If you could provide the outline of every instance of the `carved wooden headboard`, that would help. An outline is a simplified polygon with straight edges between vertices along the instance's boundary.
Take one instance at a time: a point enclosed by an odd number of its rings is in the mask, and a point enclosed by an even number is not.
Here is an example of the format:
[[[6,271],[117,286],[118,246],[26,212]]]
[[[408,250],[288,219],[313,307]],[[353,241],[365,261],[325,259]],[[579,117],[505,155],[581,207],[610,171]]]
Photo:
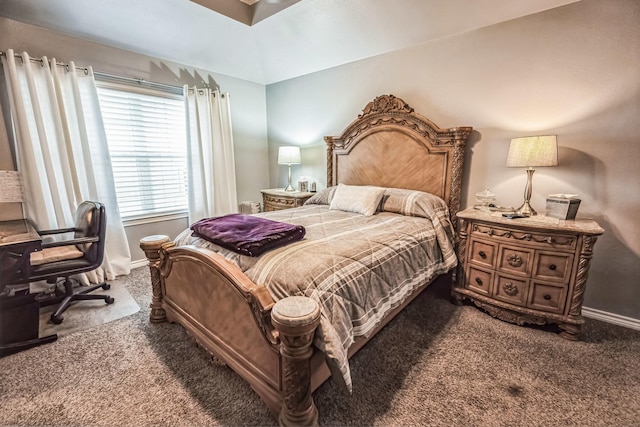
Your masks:
[[[460,127],[441,129],[429,120],[417,113],[403,100],[392,95],[382,95],[369,102],[355,121],[350,124],[340,136],[334,137],[328,136],[324,138],[327,144],[327,187],[341,183],[352,185],[372,185],[419,190],[437,195],[446,201],[453,220],[460,207],[460,201],[463,167],[466,141],[472,129],[471,127]]]

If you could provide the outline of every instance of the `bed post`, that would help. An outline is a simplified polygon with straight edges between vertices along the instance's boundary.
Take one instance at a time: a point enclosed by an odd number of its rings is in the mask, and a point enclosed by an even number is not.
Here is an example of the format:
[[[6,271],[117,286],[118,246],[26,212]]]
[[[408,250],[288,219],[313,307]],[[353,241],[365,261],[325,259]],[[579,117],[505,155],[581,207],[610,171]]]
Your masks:
[[[160,271],[161,259],[160,252],[164,244],[170,242],[169,236],[164,235],[151,235],[140,240],[140,246],[148,260],[151,278],[152,288],[152,301],[150,305],[151,309],[150,320],[153,323],[167,322],[166,312],[162,307],[163,294],[162,296],[162,285]]]
[[[320,308],[316,301],[302,296],[294,296],[282,299],[273,306],[271,313],[272,323],[279,333],[280,343],[280,353],[282,357],[282,372],[281,377],[283,394],[282,408],[279,415],[279,423],[283,426],[318,426],[318,412],[311,394],[311,382],[310,359],[313,352],[311,347],[315,331],[320,321]]]

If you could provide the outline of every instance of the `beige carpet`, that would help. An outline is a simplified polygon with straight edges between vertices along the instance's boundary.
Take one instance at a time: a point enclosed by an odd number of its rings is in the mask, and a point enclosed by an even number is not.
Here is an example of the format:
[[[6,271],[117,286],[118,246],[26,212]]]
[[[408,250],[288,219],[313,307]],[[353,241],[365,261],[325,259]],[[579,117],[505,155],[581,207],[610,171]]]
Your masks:
[[[447,281],[428,288],[351,360],[354,393],[348,396],[330,379],[312,394],[320,412],[320,426],[535,427],[640,427],[640,332],[587,319],[582,342],[571,342],[541,328],[520,327],[497,320],[471,306],[456,307],[449,302]],[[134,269],[126,279],[126,287],[140,306],[140,312],[60,338],[56,342],[0,358],[0,425],[23,426],[133,426],[140,427],[183,426],[269,426],[278,424],[245,381],[224,365],[212,362],[207,352],[196,345],[180,325],[167,323],[153,324],[149,322],[151,290],[148,268]]]
[[[131,315],[139,311],[139,306],[129,292],[121,279],[109,281],[111,288],[107,290],[98,289],[91,294],[108,294],[116,300],[113,304],[107,304],[102,300],[74,302],[64,313],[62,323],[57,325],[50,322],[50,317],[58,305],[45,306],[40,309],[39,336],[41,337],[56,334],[60,337],[68,335]]]

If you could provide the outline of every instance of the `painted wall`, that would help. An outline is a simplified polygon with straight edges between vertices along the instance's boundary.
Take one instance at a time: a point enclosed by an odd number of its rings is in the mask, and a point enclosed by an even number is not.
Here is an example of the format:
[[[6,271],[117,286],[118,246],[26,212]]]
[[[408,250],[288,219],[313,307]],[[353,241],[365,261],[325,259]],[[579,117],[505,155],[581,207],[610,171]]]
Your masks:
[[[585,0],[567,6],[463,34],[267,86],[269,158],[273,188],[286,184],[286,168],[276,165],[277,146],[287,144],[302,145],[302,165],[293,167],[292,178],[295,182],[302,174],[326,184],[323,136],[339,134],[376,95],[395,94],[441,127],[474,126],[468,146],[468,170],[463,197],[467,206],[474,205],[474,193],[489,188],[496,193],[500,204],[516,207],[522,203],[526,177],[524,170],[505,167],[510,138],[522,136],[553,134],[558,136],[560,166],[552,168],[539,168],[534,174],[532,205],[544,213],[546,195],[557,193],[578,193],[582,200],[578,216],[596,219],[606,231],[596,244],[585,299],[585,306],[640,320],[640,228],[637,223],[640,216],[640,139],[638,131],[640,111],[640,4],[637,0]]]
[[[10,48],[18,52],[26,51],[33,57],[47,56],[66,61],[72,60],[79,66],[90,65],[97,71],[177,86],[186,84],[204,87],[203,82],[231,94],[232,121],[238,201],[250,200],[261,201],[260,190],[269,184],[269,172],[267,158],[266,102],[265,89],[263,85],[173,63],[73,37],[0,17],[0,50],[5,51]],[[126,228],[133,261],[144,259],[144,255],[138,245],[140,238],[152,234],[168,234],[171,238],[188,226],[186,218],[158,223],[128,226]],[[4,169],[13,169],[7,133],[3,124],[0,128],[0,166]]]

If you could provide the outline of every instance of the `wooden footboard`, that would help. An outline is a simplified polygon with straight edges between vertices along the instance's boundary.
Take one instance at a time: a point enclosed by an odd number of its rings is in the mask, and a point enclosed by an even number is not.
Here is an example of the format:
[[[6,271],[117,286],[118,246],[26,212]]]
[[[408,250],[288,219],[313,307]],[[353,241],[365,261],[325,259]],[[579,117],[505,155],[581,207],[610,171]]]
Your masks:
[[[155,322],[167,321],[180,323],[199,344],[224,362],[246,380],[278,418],[282,425],[317,425],[317,410],[311,396],[311,378],[310,361],[313,351],[311,346],[315,330],[319,323],[320,311],[316,302],[306,297],[289,297],[275,303],[264,286],[254,284],[234,265],[213,251],[191,246],[176,247],[166,236],[150,236],[141,240],[140,245],[149,260],[153,292],[150,321]]]

